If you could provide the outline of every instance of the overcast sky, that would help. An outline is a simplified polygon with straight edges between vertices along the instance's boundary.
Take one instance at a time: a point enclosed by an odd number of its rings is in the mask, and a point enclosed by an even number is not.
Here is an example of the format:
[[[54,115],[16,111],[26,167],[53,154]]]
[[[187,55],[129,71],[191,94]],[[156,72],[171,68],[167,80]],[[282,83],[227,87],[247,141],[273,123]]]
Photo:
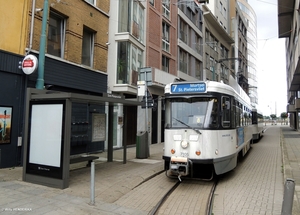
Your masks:
[[[278,25],[277,0],[248,0],[248,2],[256,12],[257,20],[258,57],[257,61],[258,86],[259,108],[262,110],[264,115],[268,116],[271,114],[275,114],[279,117],[282,112],[286,112],[287,98],[286,73],[285,43],[285,39],[278,39]]]

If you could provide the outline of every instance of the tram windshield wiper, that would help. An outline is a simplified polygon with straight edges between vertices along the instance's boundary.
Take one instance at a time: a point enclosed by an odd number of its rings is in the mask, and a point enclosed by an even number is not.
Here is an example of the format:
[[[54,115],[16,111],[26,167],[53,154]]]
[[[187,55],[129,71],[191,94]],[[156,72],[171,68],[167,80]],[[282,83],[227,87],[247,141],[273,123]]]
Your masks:
[[[193,129],[196,133],[201,134],[201,132],[195,128],[194,128],[189,125],[178,119],[173,117],[173,119],[174,119],[180,123],[186,126],[191,129]]]

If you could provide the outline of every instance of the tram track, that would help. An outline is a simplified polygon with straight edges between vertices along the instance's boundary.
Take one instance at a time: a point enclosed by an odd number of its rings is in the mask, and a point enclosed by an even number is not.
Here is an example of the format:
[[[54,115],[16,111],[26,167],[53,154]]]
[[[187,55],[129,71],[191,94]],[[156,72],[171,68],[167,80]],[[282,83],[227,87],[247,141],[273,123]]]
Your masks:
[[[191,185],[192,189],[194,190],[193,193],[198,193],[198,190],[201,190],[203,186],[206,186],[209,182],[202,180],[196,180],[191,179],[180,182],[182,181],[177,181],[174,185],[162,198],[148,215],[152,215],[165,214],[165,212],[160,213],[160,209],[171,195],[176,195],[178,194],[173,194],[176,189],[181,185],[185,184],[184,183],[188,184],[193,183],[193,185]],[[211,215],[212,213],[212,207],[214,192],[216,188],[218,181],[217,179],[210,183],[211,188],[209,194],[207,198],[207,202],[205,210],[205,213],[206,215]],[[202,213],[204,210],[200,209],[198,214],[204,214],[204,213]],[[181,204],[182,200],[181,201],[179,197],[178,199],[178,205]],[[198,211],[194,208],[190,208],[190,211]],[[207,195],[208,193],[203,191],[202,195]],[[196,207],[197,203],[196,199],[194,202],[195,204],[196,202],[195,207]],[[184,196],[185,191],[181,192]],[[175,206],[177,203],[172,202]],[[205,196],[201,199],[205,200]],[[186,191],[187,192],[191,191],[190,190],[190,189]],[[195,194],[190,194],[190,196],[194,195]],[[197,198],[197,195],[195,195],[195,198]],[[165,206],[165,208],[167,207],[169,206]],[[203,204],[200,205],[203,206]]]
[[[150,177],[138,185],[125,195],[116,201],[115,204],[119,206],[125,207],[128,209],[138,211],[142,214],[156,215],[160,214],[164,214],[164,215],[177,213],[186,214],[211,214],[211,210],[214,190],[218,183],[214,180],[210,181],[205,181],[189,179],[185,179],[180,182],[178,179],[171,179],[165,176],[164,172],[162,171]]]

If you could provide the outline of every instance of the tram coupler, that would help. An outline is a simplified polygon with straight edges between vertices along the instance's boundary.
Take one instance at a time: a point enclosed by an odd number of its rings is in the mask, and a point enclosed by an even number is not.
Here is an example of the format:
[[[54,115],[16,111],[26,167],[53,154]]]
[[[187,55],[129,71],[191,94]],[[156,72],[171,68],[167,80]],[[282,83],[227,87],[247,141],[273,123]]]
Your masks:
[[[181,180],[181,176],[187,176],[189,173],[189,163],[187,158],[183,157],[177,157],[173,156],[172,158],[171,156],[170,167],[170,171],[172,175],[177,175],[179,180],[180,182]]]

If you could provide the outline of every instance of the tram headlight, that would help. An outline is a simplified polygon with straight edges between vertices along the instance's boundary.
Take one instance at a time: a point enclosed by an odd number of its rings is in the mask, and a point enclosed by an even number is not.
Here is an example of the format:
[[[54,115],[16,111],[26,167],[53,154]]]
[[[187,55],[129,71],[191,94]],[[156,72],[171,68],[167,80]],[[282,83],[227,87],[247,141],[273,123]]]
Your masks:
[[[188,146],[188,142],[185,140],[184,139],[181,143],[181,147],[184,149],[186,149]]]
[[[219,153],[218,149],[216,149],[215,152],[216,155],[220,154]]]

